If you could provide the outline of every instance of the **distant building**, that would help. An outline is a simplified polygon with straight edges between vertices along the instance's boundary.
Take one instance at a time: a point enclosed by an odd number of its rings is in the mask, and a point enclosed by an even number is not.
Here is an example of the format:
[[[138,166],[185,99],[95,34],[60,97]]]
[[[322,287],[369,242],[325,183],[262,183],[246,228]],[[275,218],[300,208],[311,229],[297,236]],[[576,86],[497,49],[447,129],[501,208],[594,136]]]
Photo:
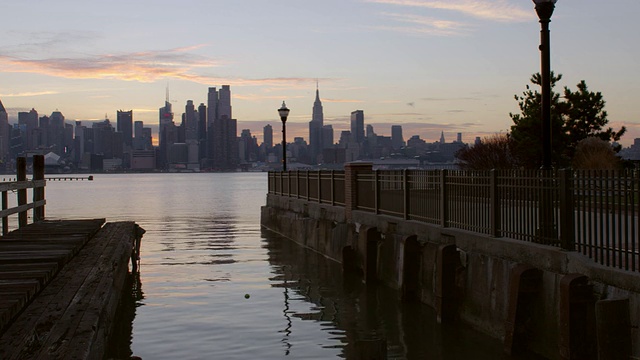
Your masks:
[[[640,138],[635,138],[633,144],[629,147],[621,150],[619,154],[623,159],[627,160],[636,161],[640,161]]]
[[[172,144],[177,142],[177,133],[174,122],[174,114],[172,111],[172,105],[169,100],[169,92],[167,88],[165,105],[159,109],[159,155],[157,159],[158,168],[163,169],[167,168],[169,161],[169,152]]]
[[[154,169],[156,164],[155,151],[153,150],[134,150],[131,155],[131,169],[141,171],[150,171]]]
[[[391,128],[391,140],[392,146],[394,150],[398,150],[405,146],[405,143],[403,137],[402,126],[400,125],[392,125]]]
[[[334,133],[332,125],[324,125],[322,129],[322,131],[323,149],[332,148],[334,145]]]
[[[267,150],[270,150],[273,146],[273,130],[271,125],[267,124],[263,129],[263,143],[264,143]]]
[[[123,133],[123,141],[125,146],[132,147],[133,145],[133,110],[127,111],[117,110],[117,131]]]
[[[323,109],[322,104],[319,97],[319,90],[317,87],[316,92],[316,96],[313,107],[312,114],[312,119],[309,123],[309,154],[313,163],[316,163],[318,156],[322,154],[322,150],[324,146],[323,137]]]
[[[9,155],[10,143],[10,129],[8,121],[8,114],[4,106],[0,100],[0,161],[4,161],[8,160]]]
[[[351,113],[351,141],[356,142],[354,143],[360,144],[364,141],[365,137],[364,116],[364,110],[356,110]]]
[[[210,112],[212,107],[218,110],[213,121],[212,134],[213,150],[212,157],[213,167],[220,170],[234,170],[238,166],[239,158],[237,132],[237,120],[232,118],[231,94],[229,85],[223,85],[217,93],[214,88],[209,88],[209,99],[210,103],[209,108]],[[214,96],[218,95],[217,102]]]

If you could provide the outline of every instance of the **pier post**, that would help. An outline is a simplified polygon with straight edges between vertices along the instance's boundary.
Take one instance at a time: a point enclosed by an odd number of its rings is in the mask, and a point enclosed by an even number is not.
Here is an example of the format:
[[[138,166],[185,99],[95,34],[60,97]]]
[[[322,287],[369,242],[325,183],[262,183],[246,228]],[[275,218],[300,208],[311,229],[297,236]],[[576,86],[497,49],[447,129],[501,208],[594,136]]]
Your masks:
[[[533,312],[535,298],[536,294],[540,292],[542,287],[542,271],[534,267],[524,264],[517,264],[510,272],[509,282],[507,319],[505,325],[504,352],[509,355],[525,350],[527,345],[526,339],[532,336],[529,324],[534,317]]]
[[[435,308],[438,323],[450,323],[455,319],[457,310],[456,287],[455,280],[456,268],[459,257],[456,246],[452,244],[443,244],[438,247],[436,258]]]
[[[26,157],[18,157],[16,162],[17,172],[17,181],[19,182],[26,181]],[[27,204],[27,189],[18,189],[17,192],[17,198],[18,206],[22,206]],[[19,227],[21,228],[27,225],[27,211],[25,210],[19,212],[19,218],[18,216],[19,223]]]
[[[33,155],[33,180],[37,181],[44,180],[45,170],[44,155]],[[37,202],[45,199],[45,187],[34,187],[33,200]],[[45,215],[45,209],[44,205],[40,206],[36,206],[34,209],[34,221],[40,221],[44,219]]]
[[[611,299],[601,300],[596,302],[596,324],[598,351],[598,360],[630,359],[631,351],[631,330],[630,321],[629,298],[623,299]]]
[[[570,360],[577,359],[584,360],[596,358],[596,353],[593,345],[596,343],[595,334],[592,333],[593,325],[592,313],[594,305],[592,286],[588,283],[589,279],[585,276],[580,274],[567,274],[562,277],[559,287],[560,299],[560,347],[560,358],[564,360]]]

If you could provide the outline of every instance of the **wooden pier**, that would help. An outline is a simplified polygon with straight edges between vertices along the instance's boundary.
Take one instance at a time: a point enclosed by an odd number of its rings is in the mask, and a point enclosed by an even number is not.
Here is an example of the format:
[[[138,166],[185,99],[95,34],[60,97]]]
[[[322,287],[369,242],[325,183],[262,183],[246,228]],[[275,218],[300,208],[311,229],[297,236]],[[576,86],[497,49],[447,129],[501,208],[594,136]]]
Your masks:
[[[103,358],[126,277],[130,258],[135,265],[142,231],[134,222],[105,223],[104,219],[84,220],[42,221],[25,226],[0,238],[0,359],[98,359]]]

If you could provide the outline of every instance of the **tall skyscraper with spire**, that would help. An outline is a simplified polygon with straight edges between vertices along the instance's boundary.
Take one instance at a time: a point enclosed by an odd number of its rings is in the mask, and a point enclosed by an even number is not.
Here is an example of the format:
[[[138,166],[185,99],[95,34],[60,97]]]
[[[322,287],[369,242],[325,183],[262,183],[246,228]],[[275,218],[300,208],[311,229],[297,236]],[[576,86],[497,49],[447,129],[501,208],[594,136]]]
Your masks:
[[[165,107],[159,108],[159,150],[158,167],[162,169],[166,168],[168,164],[170,145],[177,141],[176,131],[172,131],[174,127],[174,114],[172,111],[172,106],[169,99],[169,89],[167,86],[166,93]]]
[[[318,161],[318,156],[322,154],[323,146],[323,109],[319,94],[318,84],[317,86],[316,91],[316,96],[313,107],[312,114],[312,119],[309,123],[309,140],[310,152],[311,158],[314,163]]]

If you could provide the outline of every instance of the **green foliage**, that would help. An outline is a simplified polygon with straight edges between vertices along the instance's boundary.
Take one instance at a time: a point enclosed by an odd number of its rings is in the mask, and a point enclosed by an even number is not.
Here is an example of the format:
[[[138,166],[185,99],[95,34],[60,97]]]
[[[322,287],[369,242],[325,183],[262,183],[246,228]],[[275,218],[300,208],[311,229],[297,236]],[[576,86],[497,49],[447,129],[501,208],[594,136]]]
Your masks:
[[[611,128],[603,129],[608,122],[607,113],[604,109],[605,103],[600,92],[595,93],[588,91],[586,83],[583,79],[577,86],[578,90],[573,93],[569,88],[565,87],[564,92],[564,98],[567,104],[564,115],[564,131],[567,137],[569,148],[567,149],[570,155],[574,155],[575,147],[580,141],[590,136],[598,138],[606,142],[613,141],[618,141],[626,131],[625,126],[616,132]]]
[[[541,109],[541,93],[533,90],[527,84],[526,89],[521,95],[514,95],[522,114],[509,114],[515,124],[511,126],[510,137],[512,141],[512,150],[519,167],[530,168],[539,168],[541,164],[542,154],[542,145],[543,141],[542,134]],[[555,93],[553,89],[558,81],[562,79],[562,75],[557,76],[552,72],[550,77],[551,87],[551,118],[552,140],[552,159],[554,163],[563,162],[561,158],[565,141],[562,129],[563,121],[562,116],[564,104],[560,100],[559,94]],[[538,73],[532,75],[530,80],[532,84],[540,86],[541,82],[541,75]]]
[[[551,117],[552,139],[552,160],[555,166],[561,167],[569,165],[574,155],[577,143],[588,137],[596,137],[605,141],[618,141],[626,130],[625,126],[616,132],[611,128],[604,128],[608,122],[607,114],[604,108],[605,102],[601,93],[590,92],[584,80],[577,84],[577,91],[573,91],[565,86],[562,97],[552,89],[562,77],[561,73],[556,76],[552,71],[550,79],[551,83]],[[531,168],[537,168],[541,165],[542,149],[541,95],[538,91],[534,91],[527,85],[526,90],[520,95],[515,95],[521,114],[509,114],[514,123],[511,128],[510,137],[513,143],[512,150],[520,167]],[[534,85],[540,85],[542,76],[538,73],[533,75],[530,80]]]

